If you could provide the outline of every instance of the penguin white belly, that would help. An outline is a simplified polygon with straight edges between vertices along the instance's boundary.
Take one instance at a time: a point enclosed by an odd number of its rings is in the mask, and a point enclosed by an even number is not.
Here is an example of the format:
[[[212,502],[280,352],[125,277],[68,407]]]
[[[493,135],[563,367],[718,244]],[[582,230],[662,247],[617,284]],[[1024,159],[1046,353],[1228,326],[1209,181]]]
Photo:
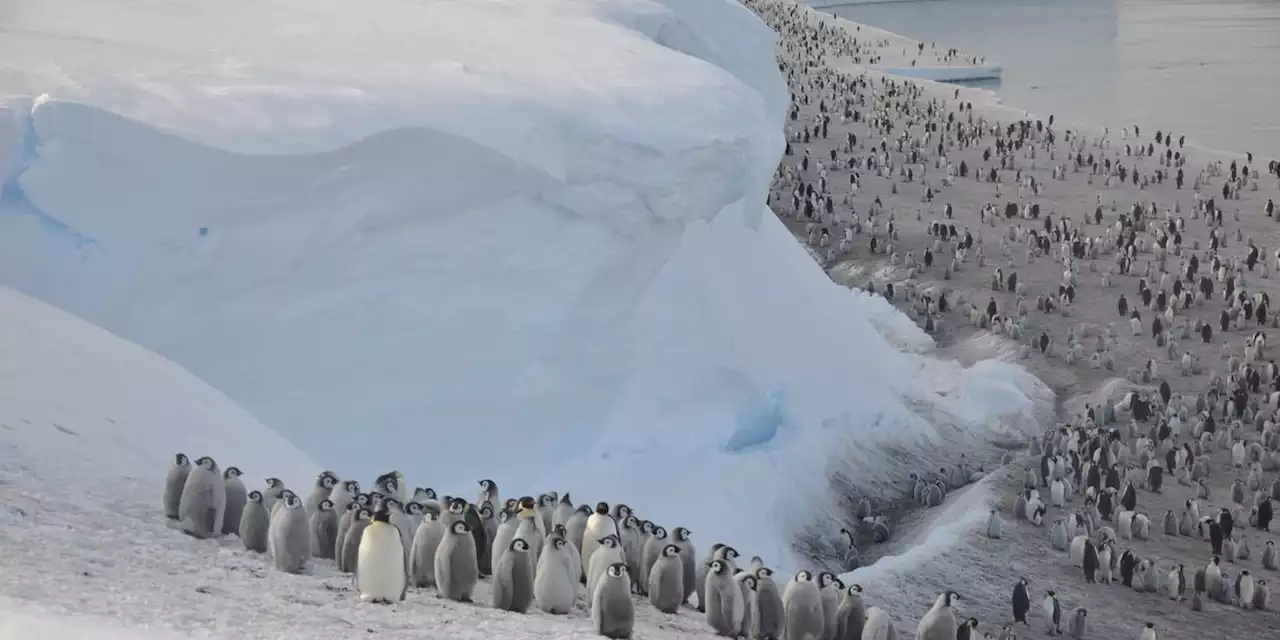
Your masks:
[[[392,602],[400,601],[405,591],[406,579],[404,564],[404,553],[399,531],[395,526],[383,523],[377,523],[365,529],[359,546],[356,578],[356,582],[362,601],[381,600]]]

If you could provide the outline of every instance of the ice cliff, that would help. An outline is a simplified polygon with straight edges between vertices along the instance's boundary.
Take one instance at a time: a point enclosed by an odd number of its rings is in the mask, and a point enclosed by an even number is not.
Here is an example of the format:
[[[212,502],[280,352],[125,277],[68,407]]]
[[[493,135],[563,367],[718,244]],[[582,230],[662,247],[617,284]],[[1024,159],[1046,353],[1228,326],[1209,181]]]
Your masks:
[[[657,522],[690,526],[704,546],[721,539],[770,558],[784,555],[796,527],[834,522],[833,482],[877,492],[946,445],[969,444],[1029,413],[1038,384],[1018,368],[990,361],[968,369],[907,352],[928,349],[930,341],[884,303],[835,286],[765,206],[767,186],[782,153],[787,92],[772,55],[773,34],[734,0],[281,0],[237,1],[25,0],[0,18],[0,282],[57,305],[178,362],[232,398],[328,468],[364,479],[389,468],[402,468],[413,482],[470,495],[478,478],[492,477],[511,492],[558,488],[581,500],[623,500]]]

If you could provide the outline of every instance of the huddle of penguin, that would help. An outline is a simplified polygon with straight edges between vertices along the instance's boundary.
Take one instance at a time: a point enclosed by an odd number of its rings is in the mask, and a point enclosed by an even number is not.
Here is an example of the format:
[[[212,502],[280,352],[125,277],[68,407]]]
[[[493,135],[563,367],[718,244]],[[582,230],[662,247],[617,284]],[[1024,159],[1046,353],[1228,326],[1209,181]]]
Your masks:
[[[343,481],[330,470],[320,473],[304,500],[277,478],[267,478],[264,489],[247,491],[235,466],[221,473],[212,458],[202,457],[193,462],[178,452],[167,475],[162,505],[172,526],[200,539],[236,534],[248,551],[268,554],[276,570],[300,575],[315,560],[332,560],[340,572],[351,574],[360,601],[389,606],[406,600],[411,589],[434,589],[436,597],[471,604],[479,581],[491,578],[490,606],[522,615],[533,607],[552,615],[569,615],[584,595],[595,633],[610,638],[632,638],[635,624],[635,595],[647,599],[656,610],[670,615],[692,605],[717,635],[756,639],[809,638],[827,640],[896,637],[891,618],[882,610],[864,606],[862,585],[845,586],[833,573],[801,570],[780,590],[772,571],[756,556],[745,569],[738,566],[738,550],[719,542],[699,559],[688,528],[671,529],[638,518],[626,504],[577,505],[556,492],[501,500],[495,481],[484,479],[475,503],[419,487],[411,495],[400,471],[379,476],[368,493],[354,480]]]

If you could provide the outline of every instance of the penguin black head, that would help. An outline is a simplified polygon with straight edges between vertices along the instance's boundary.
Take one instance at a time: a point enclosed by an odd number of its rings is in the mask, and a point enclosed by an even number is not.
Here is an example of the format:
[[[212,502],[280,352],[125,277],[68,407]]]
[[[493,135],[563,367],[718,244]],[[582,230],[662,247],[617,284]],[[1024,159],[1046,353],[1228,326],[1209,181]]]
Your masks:
[[[689,540],[691,535],[691,531],[684,527],[677,527],[674,531],[674,538],[678,541],[684,541]]]
[[[860,596],[863,592],[863,587],[859,584],[852,584],[846,588],[846,593],[851,596]]]
[[[274,477],[267,477],[266,482],[268,489],[274,489],[283,486],[282,480]]]
[[[360,485],[358,481],[350,480],[342,483],[346,491],[352,495],[356,495],[360,493]]]
[[[487,492],[491,492],[496,491],[496,484],[493,480],[489,479],[484,479],[479,481],[479,485],[481,486],[483,490]]]
[[[356,515],[356,519],[364,521],[370,520],[372,516],[372,512],[368,509],[364,507],[360,507]]]
[[[728,564],[721,560],[715,560],[711,563],[710,568],[711,572],[715,574],[724,574],[728,567]]]
[[[627,516],[623,522],[624,528],[631,529],[637,529],[641,527],[639,519],[634,516]]]
[[[338,481],[338,477],[331,471],[326,470],[319,474],[317,478],[317,487],[323,487],[329,489],[331,489],[337,485]]]
[[[424,507],[421,503],[415,502],[409,502],[405,507],[405,512],[410,515],[422,515],[424,512]]]
[[[664,547],[662,553],[663,557],[674,557],[678,556],[680,551],[678,545],[669,544]]]
[[[832,584],[835,579],[834,574],[825,571],[819,573],[818,582],[819,587],[824,588]]]
[[[335,505],[331,500],[326,499],[322,500],[318,507],[321,512],[325,512],[332,511]]]
[[[358,493],[355,497],[355,502],[362,506],[369,506],[372,502],[373,499],[371,495],[366,493]]]
[[[566,538],[560,537],[552,537],[552,543],[557,550],[562,549],[566,546],[567,542]]]
[[[1148,622],[1145,624],[1145,628],[1153,629],[1154,627],[1154,623],[1150,622]]]
[[[351,502],[346,505],[346,511],[353,511],[358,509],[362,507],[361,503],[354,501]]]
[[[449,500],[448,509],[454,515],[464,514],[466,511],[468,506],[466,501],[460,498],[453,498]]]
[[[640,522],[640,528],[642,533],[648,534],[652,534],[654,532],[655,524],[648,520],[644,520]]]
[[[653,537],[659,540],[664,540],[668,538],[668,533],[666,529],[658,525],[654,525],[652,533]]]
[[[189,465],[189,458],[183,453],[176,453],[174,460],[175,466],[185,466]]]
[[[536,508],[537,502],[531,497],[526,496],[521,498],[518,502],[518,507],[522,510],[532,510]]]
[[[614,509],[617,519],[624,519],[629,516],[633,513],[630,507],[624,504],[620,503],[615,505]]]
[[[248,493],[247,499],[251,502],[261,503],[263,499],[263,494],[259,491],[253,490]]]
[[[235,478],[239,478],[242,474],[241,470],[234,466],[229,466],[224,472],[224,478],[229,479]]]
[[[595,509],[595,513],[601,515],[609,515],[609,505],[604,502],[598,502]]]
[[[504,509],[505,509],[513,513],[517,511],[519,501],[514,498],[509,498],[504,501]]]
[[[971,628],[969,629],[976,629],[979,623],[976,618],[969,618],[963,623]]]
[[[745,587],[746,588],[752,591],[756,591],[758,586],[757,578],[753,575],[747,575],[742,578],[742,582]]]
[[[296,494],[286,490],[281,497],[284,503],[285,508],[295,509],[300,508],[303,506],[301,501]]]
[[[795,581],[800,582],[808,582],[812,581],[812,574],[807,570],[801,570],[796,573],[795,577]]]
[[[217,463],[210,457],[206,456],[200,458],[196,461],[196,465],[210,471],[217,471]]]
[[[542,494],[538,499],[539,506],[551,507],[555,506],[556,502],[556,496],[549,494]]]
[[[451,530],[454,534],[463,535],[469,534],[471,530],[465,521],[460,520],[454,522],[451,526]]]
[[[610,534],[599,540],[599,545],[610,548],[616,548],[619,544],[619,539],[615,534]]]
[[[482,519],[489,519],[494,517],[494,512],[492,504],[488,501],[484,501],[481,505],[478,511]]]
[[[529,551],[529,545],[523,538],[514,538],[509,545],[509,551],[524,552]]]
[[[623,563],[613,563],[608,567],[607,572],[609,576],[617,578],[626,576],[628,572],[626,565]]]
[[[953,606],[957,601],[961,599],[957,593],[953,591],[948,591],[945,593],[945,597],[944,606],[948,607]]]

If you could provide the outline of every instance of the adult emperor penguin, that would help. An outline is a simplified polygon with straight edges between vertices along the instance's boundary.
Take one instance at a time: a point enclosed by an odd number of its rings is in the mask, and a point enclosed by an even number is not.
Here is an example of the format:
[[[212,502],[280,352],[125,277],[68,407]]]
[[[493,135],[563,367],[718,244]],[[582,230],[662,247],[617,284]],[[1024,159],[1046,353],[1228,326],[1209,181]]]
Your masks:
[[[310,525],[302,500],[291,492],[286,492],[280,503],[282,505],[271,518],[269,536],[269,549],[276,569],[283,572],[297,574],[303,571],[312,555],[312,549]]]
[[[274,512],[274,508],[281,498],[286,488],[284,484],[280,479],[273,477],[266,478],[266,488],[263,492],[263,506],[267,509],[269,514]]]
[[[686,603],[691,595],[696,590],[697,576],[697,568],[696,549],[691,539],[691,533],[686,527],[678,527],[672,531],[672,542],[680,548],[681,559],[684,566],[684,595]]]
[[[546,544],[537,564],[533,587],[534,599],[538,608],[548,613],[559,615],[567,614],[572,610],[576,597],[576,589],[580,572],[580,564],[570,556],[569,543],[564,537],[553,535]]]
[[[305,502],[306,511],[309,517],[315,513],[319,508],[320,502],[329,498],[333,491],[333,489],[339,485],[339,479],[336,474],[331,471],[326,470],[319,474]]]
[[[1250,572],[1246,570],[1242,570],[1238,575],[1235,582],[1234,589],[1239,605],[1243,608],[1250,608],[1254,599],[1255,581]]]
[[[616,640],[623,640],[631,638],[634,628],[635,611],[630,592],[631,579],[627,572],[626,563],[616,562],[606,568],[591,595],[591,615],[595,632],[602,636]]]
[[[838,615],[839,604],[844,595],[844,585],[835,575],[829,572],[820,572],[818,582],[823,605],[824,623],[824,638],[830,639],[834,637],[838,629],[839,620]]]
[[[706,584],[702,593],[706,595],[705,617],[708,624],[717,635],[728,637],[736,637],[741,633],[742,619],[745,609],[741,588],[730,573],[733,569],[731,564],[723,560],[715,560],[710,565],[706,579]]]
[[[602,540],[611,535],[619,542],[621,541],[620,534],[617,523],[609,513],[609,505],[603,501],[596,504],[594,513],[588,519],[584,531],[580,550],[585,563],[589,565],[595,551],[600,545]],[[600,569],[602,573],[607,565]]]
[[[1154,623],[1147,622],[1141,632],[1140,640],[1158,640],[1157,632]]]
[[[866,623],[860,640],[897,640],[897,633],[894,621],[887,612],[877,607],[871,607],[867,612]]]
[[[374,512],[371,521],[365,529],[359,545],[355,581],[360,600],[377,604],[390,604],[403,600],[408,587],[408,578],[404,561],[403,546],[400,529],[390,522],[391,513],[385,502]]]
[[[620,562],[625,563],[624,554],[617,536],[611,534],[602,539],[589,558],[585,558],[588,593],[594,593],[597,583],[603,576],[610,565]]]
[[[221,533],[226,534],[237,533],[243,510],[247,500],[246,488],[240,478],[242,474],[236,466],[229,466],[223,473],[226,502]]]
[[[312,553],[314,557],[330,559],[334,558],[339,518],[332,501],[326,498],[320,502],[316,510],[310,517],[310,526],[312,541]]]
[[[163,504],[166,516],[169,520],[178,520],[181,497],[191,468],[189,458],[183,453],[176,453],[173,464],[168,471],[163,498]]]
[[[437,548],[434,563],[438,597],[461,602],[471,602],[473,590],[479,578],[479,573],[474,540],[465,521],[455,521],[449,527],[444,538]]]
[[[268,549],[269,518],[266,508],[262,505],[263,494],[259,491],[255,490],[248,493],[246,506],[242,511],[238,529],[238,535],[247,550],[259,553],[265,553]]]
[[[1046,592],[1046,596],[1042,602],[1042,609],[1046,617],[1047,635],[1061,635],[1061,631],[1062,613],[1061,606],[1055,591],[1051,590]]]
[[[1096,547],[1091,540],[1086,539],[1085,544],[1082,561],[1082,566],[1087,583],[1091,584],[1096,583],[1096,575],[1099,569],[1100,563]]]
[[[812,574],[806,570],[799,570],[786,588],[783,595],[784,627],[784,637],[790,640],[822,640],[825,630],[821,594],[817,584],[813,581]]]
[[[178,519],[182,530],[189,535],[199,538],[213,538],[221,535],[227,496],[222,476],[215,461],[208,456],[199,458],[189,472],[181,494]]]
[[[959,597],[954,591],[948,591],[939,595],[934,604],[918,624],[916,636],[917,640],[954,640],[957,632],[957,622],[953,607]]]
[[[675,614],[681,605],[684,601],[683,563],[680,557],[679,547],[673,544],[664,545],[659,558],[652,565],[647,581],[649,602],[662,613]]]
[[[1084,640],[1087,628],[1087,610],[1084,608],[1076,608],[1070,624],[1069,631],[1069,636],[1078,640]]]
[[[421,588],[435,586],[435,556],[437,548],[445,536],[446,528],[438,514],[426,512],[422,521],[415,532],[411,547],[409,577],[410,582],[413,586]]]
[[[999,515],[997,510],[993,508],[989,510],[989,515],[987,520],[986,533],[987,537],[994,539],[998,539],[1002,537],[1003,522]]]
[[[358,551],[363,535],[371,520],[372,511],[365,507],[357,507],[351,525],[342,540],[342,550],[338,557],[338,569],[345,573],[354,573],[358,566]]]
[[[1027,618],[1027,614],[1030,609],[1030,600],[1027,580],[1024,578],[1018,580],[1013,589],[1011,600],[1014,621],[1029,625]]]
[[[861,640],[866,620],[866,612],[865,605],[862,599],[863,587],[857,583],[846,588],[843,597],[837,610],[838,623],[836,636],[836,640]]]
[[[531,547],[524,539],[517,537],[510,544],[500,563],[494,568],[491,603],[495,609],[525,614],[533,601],[534,581],[534,569],[533,560],[530,556]]]

